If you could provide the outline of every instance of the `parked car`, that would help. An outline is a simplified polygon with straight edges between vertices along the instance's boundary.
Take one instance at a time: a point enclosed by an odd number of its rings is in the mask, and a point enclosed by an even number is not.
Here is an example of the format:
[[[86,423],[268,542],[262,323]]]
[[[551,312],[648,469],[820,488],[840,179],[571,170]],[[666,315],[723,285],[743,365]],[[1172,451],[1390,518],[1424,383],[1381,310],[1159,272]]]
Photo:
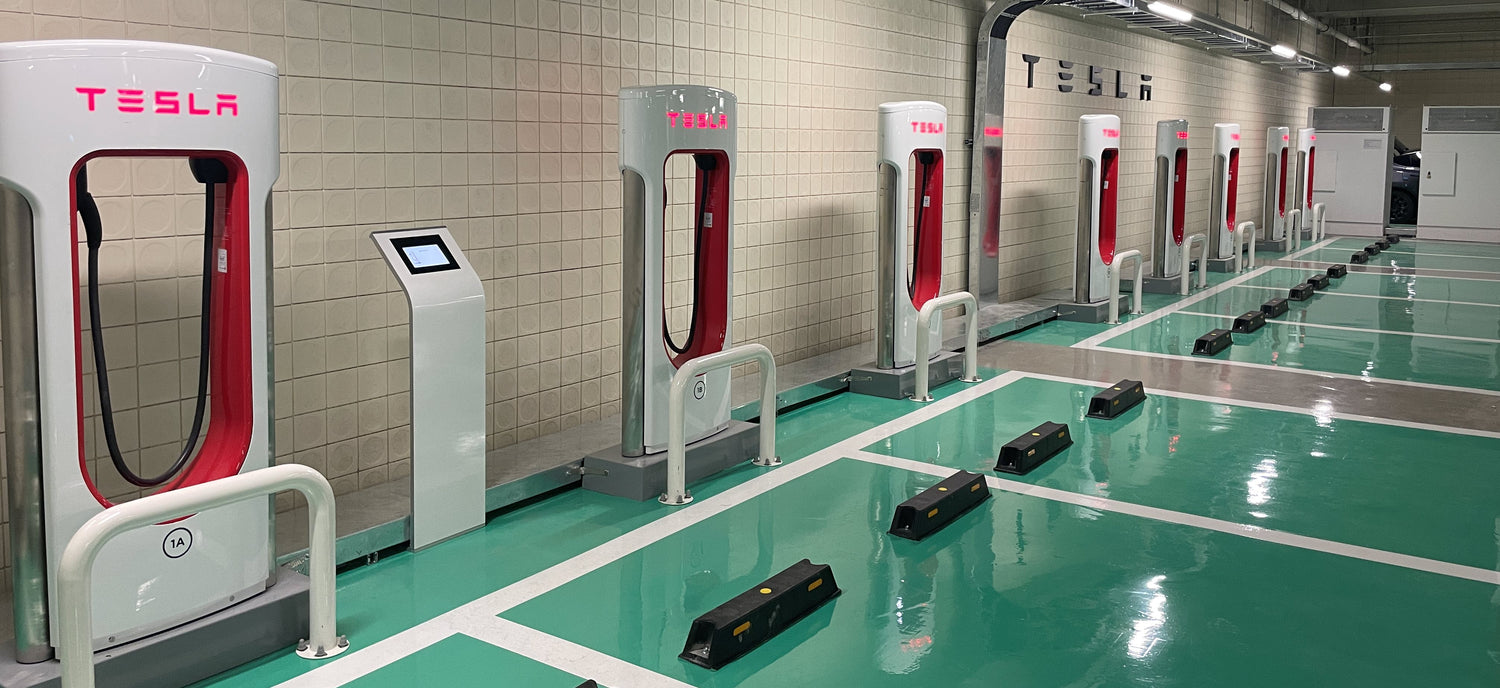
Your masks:
[[[1392,167],[1392,183],[1390,209],[1390,224],[1395,225],[1409,225],[1417,223],[1420,178],[1421,151],[1406,148],[1398,139]]]

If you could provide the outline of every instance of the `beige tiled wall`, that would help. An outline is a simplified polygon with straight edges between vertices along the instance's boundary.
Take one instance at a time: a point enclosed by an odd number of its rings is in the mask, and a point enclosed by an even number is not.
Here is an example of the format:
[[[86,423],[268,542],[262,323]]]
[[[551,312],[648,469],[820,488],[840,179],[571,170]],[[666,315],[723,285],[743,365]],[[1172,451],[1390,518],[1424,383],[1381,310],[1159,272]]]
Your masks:
[[[945,224],[945,290],[964,286],[972,48],[983,5],[966,0],[0,0],[0,40],[85,37],[149,39],[213,46],[269,58],[282,68],[282,167],[274,201],[277,458],[324,470],[340,493],[405,475],[410,455],[406,304],[366,235],[378,229],[447,224],[481,275],[488,299],[488,440],[493,449],[618,412],[620,228],[616,91],[627,85],[680,82],[715,85],[736,92],[740,101],[739,176],[735,182],[734,339],[767,343],[783,363],[864,341],[873,325],[875,106],[891,99],[932,99],[950,109]],[[1156,118],[1188,116],[1201,143],[1214,120],[1245,124],[1247,150],[1256,150],[1266,124],[1300,124],[1306,106],[1326,98],[1325,78],[1287,74],[1087,21],[1034,13],[1013,31],[1010,83],[1023,75],[1020,51],[1156,75],[1154,102],[1106,101],[1126,119],[1123,236],[1143,249],[1149,231],[1150,129]],[[1064,284],[1071,258],[1075,119],[1102,106],[1088,96],[1013,88],[1007,128],[1006,196],[1001,253],[1004,294],[1020,297]],[[172,208],[172,232],[196,232],[191,183],[166,193],[133,187],[105,194],[112,218],[156,202]],[[165,287],[139,263],[108,278],[119,303],[138,303]],[[1256,156],[1246,155],[1242,215],[1258,205]],[[191,351],[193,318],[177,324],[180,350]],[[172,356],[182,382],[190,390],[194,362]],[[1196,195],[1189,206],[1195,223],[1205,223],[1206,199]],[[138,233],[113,239],[119,246],[161,238]],[[174,401],[139,392],[138,407]],[[177,264],[184,275],[196,272],[190,250]],[[1191,164],[1202,171],[1208,154],[1198,145]],[[179,304],[197,301],[189,282]],[[158,321],[196,315],[187,307]]]

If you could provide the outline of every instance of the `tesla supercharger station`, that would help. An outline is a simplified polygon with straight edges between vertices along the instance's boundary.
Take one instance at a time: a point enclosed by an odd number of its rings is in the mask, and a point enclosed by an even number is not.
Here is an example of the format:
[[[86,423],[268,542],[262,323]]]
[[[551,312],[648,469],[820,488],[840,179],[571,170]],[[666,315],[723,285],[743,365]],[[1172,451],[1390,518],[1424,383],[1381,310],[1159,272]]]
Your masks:
[[[1181,270],[1192,268],[1181,264],[1181,246],[1185,236],[1188,169],[1188,121],[1183,119],[1159,121],[1156,128],[1154,206],[1154,215],[1151,269],[1142,286],[1146,292],[1176,294],[1180,287]]]
[[[1300,210],[1298,222],[1299,226],[1289,230],[1304,232],[1304,236],[1311,235],[1313,219],[1312,208],[1315,167],[1317,151],[1317,134],[1314,128],[1302,128],[1297,131],[1297,144],[1295,182],[1295,197],[1292,205]]]
[[[619,100],[619,140],[623,211],[621,316],[622,324],[621,445],[585,457],[583,487],[640,500],[659,496],[665,488],[669,387],[677,368],[694,358],[724,350],[731,345],[733,182],[736,165],[737,99],[732,93],[712,87],[683,85],[622,88]],[[686,480],[697,480],[756,456],[759,448],[757,425],[730,419],[731,371],[726,368],[703,374],[694,383],[685,408]],[[676,261],[691,273],[691,317],[687,336],[675,339],[668,328],[666,301],[668,295],[667,210],[673,204],[687,205],[692,256]],[[674,155],[691,160],[691,181],[668,179],[668,164]],[[679,199],[668,192],[686,186],[690,195]]]
[[[1207,269],[1217,272],[1230,272],[1234,263],[1236,249],[1233,234],[1235,228],[1240,154],[1240,125],[1230,123],[1216,123],[1214,127],[1212,174],[1210,184],[1210,216],[1207,234],[1209,238],[1209,256]]]
[[[1078,149],[1079,167],[1078,210],[1074,267],[1075,274],[1073,303],[1058,304],[1059,319],[1089,322],[1104,322],[1108,317],[1109,288],[1108,271],[1116,252],[1116,240],[1119,144],[1121,122],[1116,115],[1086,115],[1081,117]],[[1121,296],[1122,309],[1129,299]]]
[[[913,395],[917,337],[928,336],[930,357],[929,385],[933,387],[962,376],[962,358],[951,352],[941,352],[942,330],[940,315],[934,315],[931,329],[925,334],[917,331],[918,312],[922,305],[940,294],[942,273],[943,197],[947,112],[938,102],[887,102],[878,108],[877,179],[877,357],[874,366],[851,370],[850,388],[853,392],[900,399]]]
[[[266,467],[272,463],[268,213],[272,186],[279,174],[278,75],[271,62],[219,50],[152,42],[79,40],[0,44],[0,210],[0,259],[3,263],[5,421],[18,662],[45,661],[58,632],[55,576],[64,547],[83,523],[111,506],[88,464],[102,451],[98,471],[113,470],[146,492],[172,490]],[[122,534],[105,545],[94,568],[92,610],[95,649],[116,648],[99,656],[101,673],[138,681],[132,685],[182,685],[293,643],[304,632],[306,580],[283,572],[277,581],[269,500],[247,500]],[[101,249],[105,233],[131,221],[96,203],[89,187],[89,161],[110,158],[171,158],[196,178],[207,210],[191,260],[202,261],[201,284],[185,291],[203,299],[190,347],[199,356],[192,428],[172,467],[159,475],[140,475],[128,458],[137,441],[131,426],[116,431],[108,379],[111,359],[127,360],[133,352],[106,345],[100,322],[121,323],[119,313],[104,316],[98,295]],[[92,361],[98,413],[86,415],[84,358]]]
[[[1257,251],[1286,251],[1289,245],[1286,222],[1287,211],[1293,209],[1295,189],[1290,187],[1294,170],[1290,157],[1290,129],[1286,127],[1270,127],[1267,132],[1266,147],[1266,169],[1264,177],[1263,210],[1263,238],[1256,243]]]

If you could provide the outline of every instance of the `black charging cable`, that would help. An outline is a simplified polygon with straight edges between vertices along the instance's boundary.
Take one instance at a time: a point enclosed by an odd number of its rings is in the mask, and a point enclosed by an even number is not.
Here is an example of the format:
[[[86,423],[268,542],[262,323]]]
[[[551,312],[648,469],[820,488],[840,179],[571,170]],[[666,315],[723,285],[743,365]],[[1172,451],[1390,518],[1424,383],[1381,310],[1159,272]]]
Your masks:
[[[708,212],[707,205],[714,177],[712,173],[717,168],[717,158],[712,154],[694,154],[695,165],[702,178],[700,197],[695,211],[693,268],[694,272],[694,291],[701,287],[704,261],[702,255],[705,238],[705,217]],[[667,325],[663,321],[663,332],[668,346],[675,354],[683,354],[692,348],[697,332],[698,310],[698,298],[695,292],[692,296],[692,302],[688,338],[681,347],[677,346]]]
[[[921,151],[916,153],[916,157],[921,170],[921,182],[916,190],[917,198],[915,205],[913,268],[908,278],[908,292],[911,299],[915,300],[915,273],[920,265],[923,252],[923,226],[924,206],[921,199],[926,198],[926,191],[930,178],[931,173],[937,158],[936,154],[930,151]]]
[[[186,443],[173,465],[159,476],[141,477],[126,463],[120,450],[114,420],[100,308],[98,268],[100,248],[102,244],[102,222],[97,203],[88,190],[86,169],[79,169],[75,183],[78,211],[85,229],[88,249],[88,293],[91,340],[103,432],[112,464],[121,477],[137,487],[154,487],[164,484],[179,474],[192,458],[200,438],[208,395],[212,283],[214,260],[214,222],[216,215],[214,185],[228,182],[228,169],[221,161],[205,158],[190,159],[190,168],[197,180],[205,185],[205,218],[197,395],[193,422]]]

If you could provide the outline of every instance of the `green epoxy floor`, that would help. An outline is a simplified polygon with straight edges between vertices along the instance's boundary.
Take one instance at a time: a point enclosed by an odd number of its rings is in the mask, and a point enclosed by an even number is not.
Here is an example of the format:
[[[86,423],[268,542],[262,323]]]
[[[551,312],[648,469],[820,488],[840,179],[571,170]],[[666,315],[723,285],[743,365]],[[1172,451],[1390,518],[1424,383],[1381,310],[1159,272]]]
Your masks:
[[[281,653],[201,683],[202,687],[323,686],[576,686],[593,673],[634,665],[608,688],[768,686],[1340,686],[1403,685],[1488,686],[1500,685],[1500,586],[1492,576],[1500,555],[1500,439],[1153,393],[1143,405],[1110,422],[1082,417],[1095,386],[1031,378],[994,380],[1001,371],[984,370],[985,386],[951,383],[933,391],[940,400],[963,393],[963,404],[924,405],[843,394],[784,415],[778,423],[778,451],[792,470],[741,468],[691,486],[697,502],[678,509],[573,490],[492,518],[486,528],[422,552],[397,555],[339,576],[340,631],[350,635],[353,651],[321,665]],[[1290,322],[1237,338],[1221,359],[1500,391],[1500,343],[1369,332],[1373,329],[1500,340],[1500,282],[1355,272],[1284,317]],[[804,557],[831,565],[844,594],[769,642],[716,673],[677,659],[692,619]],[[1252,308],[1313,271],[1274,267],[1224,288],[1228,275],[1212,275],[1215,292],[1183,307],[1176,296],[1146,296],[1147,323],[1107,340],[1102,348],[1186,355],[1197,336]],[[1003,491],[925,542],[915,543],[886,536],[893,506],[938,481],[909,460],[935,471],[961,468],[996,476],[1011,485],[1059,490],[1052,499]],[[1024,478],[990,472],[1001,445],[1047,420],[1070,423],[1076,444]],[[383,639],[410,639],[414,625],[445,620],[520,624],[529,639],[560,643],[516,648],[497,636],[454,634],[394,651],[370,648]],[[1111,330],[1105,325],[1053,322],[1017,334],[1012,339],[1066,347]],[[487,594],[530,589],[520,603],[481,614]],[[1404,242],[1385,254],[1452,252],[1453,246]],[[872,428],[863,452],[825,449]],[[321,679],[334,667],[359,667],[375,656],[381,668],[345,669],[354,680]],[[610,559],[574,571],[569,559],[608,551]],[[514,585],[561,563],[556,582]],[[1283,532],[1267,541],[1234,533]],[[1344,556],[1351,544],[1373,554]]]
[[[1500,245],[1468,242],[1441,241],[1403,238],[1400,242],[1383,251],[1378,255],[1383,256],[1389,254],[1444,255],[1500,259]],[[1360,250],[1374,241],[1374,237],[1338,237],[1324,248],[1351,252]]]
[[[352,688],[411,688],[421,686],[523,686],[527,688],[576,688],[585,680],[548,665],[499,648],[487,642],[460,634],[449,637],[399,660],[383,669],[346,684]]]
[[[1414,337],[1407,335],[1306,327],[1289,324],[1268,324],[1256,333],[1232,335],[1234,345],[1214,356],[1218,359],[1364,377],[1500,391],[1500,342],[1480,342]],[[1193,342],[1208,330],[1231,327],[1232,319],[1214,316],[1174,313],[1105,342],[1102,347],[1192,357]]]
[[[1379,379],[1500,391],[1500,281],[1352,272],[1304,302],[1289,301],[1289,312],[1254,333],[1233,335],[1234,345],[1217,355],[1216,359]],[[1231,317],[1257,309],[1266,300],[1287,295],[1285,290],[1315,274],[1315,270],[1267,267],[1232,286],[1216,288],[1212,293],[1148,323],[1102,342],[1100,347],[1190,357],[1194,340],[1209,330],[1231,326]]]
[[[976,472],[991,471],[1002,446],[1046,419],[1069,424],[1075,445],[1025,476],[999,476],[1054,488],[1483,568],[1495,566],[1500,490],[1500,440],[1155,395],[1115,420],[1084,418],[1089,400],[1101,387],[1026,378],[870,446],[869,451]],[[1470,509],[1454,511],[1453,503],[1469,504]]]
[[[846,459],[661,541],[502,615],[510,619],[696,686],[986,686],[1142,685],[1218,686],[1313,685],[1491,685],[1500,680],[1500,668],[1489,653],[1496,636],[1495,587],[1001,492],[944,530],[918,544],[884,535],[894,505],[936,482],[935,477]],[[844,593],[786,632],[715,673],[679,660],[684,630],[695,617],[804,557],[830,565]]]

